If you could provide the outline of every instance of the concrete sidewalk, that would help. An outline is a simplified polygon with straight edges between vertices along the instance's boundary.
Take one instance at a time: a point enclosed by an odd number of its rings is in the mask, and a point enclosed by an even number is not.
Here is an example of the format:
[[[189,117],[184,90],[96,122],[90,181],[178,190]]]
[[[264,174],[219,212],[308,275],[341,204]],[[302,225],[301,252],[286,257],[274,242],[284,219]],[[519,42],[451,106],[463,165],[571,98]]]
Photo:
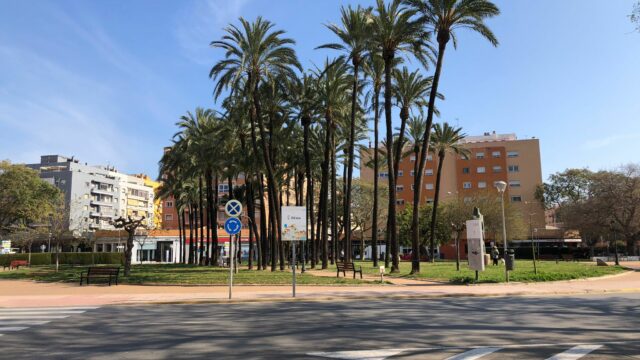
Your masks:
[[[640,271],[631,271],[620,274],[581,280],[535,283],[488,284],[474,285],[453,285],[437,283],[423,282],[388,285],[336,286],[298,286],[296,300],[345,300],[395,298],[430,298],[460,296],[520,296],[529,295],[536,296],[570,294],[593,294],[635,292],[640,292]],[[110,286],[96,285],[80,287],[76,284],[62,283],[37,283],[32,281],[0,280],[0,307],[31,307],[125,305],[147,303],[216,302],[228,302],[228,286],[144,286],[128,285]],[[291,300],[291,286],[235,286],[233,292],[233,301],[239,302],[254,301],[276,301]]]

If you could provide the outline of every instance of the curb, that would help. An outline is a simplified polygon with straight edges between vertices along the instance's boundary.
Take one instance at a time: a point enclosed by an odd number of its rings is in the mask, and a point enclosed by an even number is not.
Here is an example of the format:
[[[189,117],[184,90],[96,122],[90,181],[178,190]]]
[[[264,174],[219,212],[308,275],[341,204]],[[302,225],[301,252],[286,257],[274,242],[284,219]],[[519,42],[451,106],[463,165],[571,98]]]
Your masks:
[[[276,297],[272,298],[244,299],[190,299],[170,301],[156,301],[124,302],[116,304],[105,304],[105,306],[128,306],[151,305],[169,305],[192,304],[230,304],[288,302],[332,302],[336,301],[343,302],[369,300],[367,301],[384,300],[422,300],[452,298],[492,298],[515,297],[548,297],[578,295],[596,295],[613,294],[640,293],[640,288],[628,288],[630,289],[606,290],[562,291],[551,292],[547,293],[515,292],[511,292],[499,294],[478,294],[460,293],[438,294],[414,294],[416,295],[381,294],[377,296],[350,296],[346,297],[334,296],[307,298]]]

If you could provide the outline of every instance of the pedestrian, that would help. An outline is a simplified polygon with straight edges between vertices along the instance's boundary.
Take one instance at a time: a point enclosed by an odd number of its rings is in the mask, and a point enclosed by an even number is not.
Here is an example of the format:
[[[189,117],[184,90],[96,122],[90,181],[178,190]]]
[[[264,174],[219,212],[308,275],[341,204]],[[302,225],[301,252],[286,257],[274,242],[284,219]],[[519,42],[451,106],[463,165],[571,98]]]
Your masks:
[[[496,245],[493,245],[491,251],[491,256],[493,261],[493,265],[496,266],[498,265],[499,255],[499,251]]]

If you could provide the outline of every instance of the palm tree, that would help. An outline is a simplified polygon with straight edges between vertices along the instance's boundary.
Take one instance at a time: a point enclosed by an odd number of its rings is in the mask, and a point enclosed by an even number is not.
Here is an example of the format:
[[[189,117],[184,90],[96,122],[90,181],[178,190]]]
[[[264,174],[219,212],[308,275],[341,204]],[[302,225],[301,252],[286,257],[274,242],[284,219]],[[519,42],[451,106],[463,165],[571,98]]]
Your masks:
[[[347,52],[347,60],[350,60],[353,70],[353,75],[351,95],[351,111],[348,141],[346,188],[346,200],[344,203],[344,213],[345,235],[344,239],[345,249],[345,261],[351,261],[351,246],[350,221],[351,212],[350,193],[351,189],[354,163],[355,135],[357,103],[359,92],[359,72],[361,65],[364,60],[370,39],[371,22],[370,11],[364,9],[359,6],[355,9],[350,6],[341,8],[341,26],[334,24],[326,25],[342,42],[342,44],[337,43],[327,44],[319,47],[322,48],[329,48]]]
[[[389,180],[389,227],[388,231],[390,238],[392,261],[392,272],[399,272],[399,261],[398,257],[399,247],[397,235],[396,216],[396,206],[395,175],[393,157],[393,136],[392,115],[391,111],[393,94],[392,81],[392,70],[396,53],[401,52],[411,53],[418,58],[421,62],[426,63],[426,53],[422,50],[427,44],[428,37],[421,31],[421,24],[412,18],[418,13],[415,9],[403,7],[401,0],[393,0],[387,5],[381,0],[377,0],[376,15],[373,19],[373,41],[381,51],[385,66],[385,115],[387,131],[387,156],[390,173]]]
[[[351,81],[348,75],[348,66],[343,59],[337,59],[333,61],[326,60],[323,70],[316,69],[316,74],[318,81],[317,95],[322,109],[326,127],[325,133],[324,156],[322,167],[321,195],[322,227],[322,269],[328,268],[328,205],[329,181],[330,171],[329,167],[333,162],[334,143],[335,121],[341,111],[344,113],[345,104],[348,102],[348,92]],[[336,234],[332,233],[334,244]]]
[[[431,151],[437,154],[438,158],[438,164],[435,189],[435,193],[431,218],[430,239],[430,243],[431,261],[434,262],[435,244],[435,234],[436,218],[439,200],[440,185],[442,169],[446,154],[449,152],[458,155],[468,155],[469,151],[462,146],[461,141],[467,136],[462,132],[462,128],[457,128],[451,127],[446,121],[441,125],[437,122],[433,128],[431,147]]]
[[[498,42],[491,30],[485,25],[484,20],[499,14],[499,10],[490,0],[402,0],[421,15],[420,21],[423,25],[427,33],[435,35],[438,44],[435,71],[427,111],[427,127],[423,138],[419,163],[419,175],[424,171],[429,145],[435,107],[435,103],[442,67],[444,55],[448,42],[453,38],[454,48],[457,44],[454,29],[461,28],[467,28],[479,33],[488,40],[492,45],[497,46]],[[414,195],[412,225],[412,241],[417,243],[419,222],[418,215],[422,176],[415,176],[414,181]]]
[[[224,89],[230,88],[234,91],[241,91],[240,84],[243,88],[250,100],[250,115],[252,130],[252,136],[255,140],[255,126],[259,130],[263,164],[266,170],[271,222],[280,240],[280,211],[278,191],[274,167],[273,150],[268,142],[267,131],[265,127],[261,105],[260,90],[261,85],[277,86],[276,81],[280,82],[296,78],[295,69],[301,69],[294,50],[290,45],[296,44],[293,39],[283,37],[285,32],[281,30],[273,30],[274,24],[259,17],[252,23],[240,18],[241,28],[231,24],[225,29],[226,33],[221,40],[212,42],[210,46],[223,49],[225,53],[225,58],[214,65],[210,72],[210,77],[217,81],[214,91],[216,99]],[[273,128],[273,122],[270,118],[270,127]],[[273,262],[271,270],[276,270]]]

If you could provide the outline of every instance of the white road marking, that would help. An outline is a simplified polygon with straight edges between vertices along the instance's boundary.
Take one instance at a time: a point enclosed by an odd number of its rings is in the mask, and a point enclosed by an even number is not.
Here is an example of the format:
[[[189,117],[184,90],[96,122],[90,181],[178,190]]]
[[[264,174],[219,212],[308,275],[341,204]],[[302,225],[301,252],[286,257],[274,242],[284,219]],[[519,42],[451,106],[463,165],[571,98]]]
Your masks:
[[[16,316],[4,315],[0,315],[0,320],[10,320],[31,319],[61,319],[69,317],[71,315],[24,315]]]
[[[476,348],[454,356],[448,358],[445,360],[473,360],[478,359],[486,355],[493,353],[502,349],[501,347],[483,347],[481,348]]]
[[[0,327],[0,331],[10,332],[13,331],[19,331],[29,328],[27,327]]]
[[[603,346],[601,345],[578,345],[547,359],[548,360],[574,360],[579,359]]]
[[[20,308],[0,308],[0,312],[7,312],[26,311],[30,311],[34,312],[41,311],[55,311],[78,310],[85,310],[83,311],[96,309],[99,307],[36,307],[22,307]]]
[[[308,353],[307,355],[329,358],[351,360],[383,360],[391,356],[397,355],[403,352],[417,349],[406,348],[404,349],[391,349],[369,350],[346,351],[330,352],[318,352]]]
[[[15,325],[43,325],[48,323],[52,321],[48,321],[28,320],[3,320],[5,321],[0,321],[0,326]]]
[[[86,311],[78,311],[69,310],[65,311],[31,311],[9,312],[0,312],[0,316],[15,315],[15,316],[28,315],[37,315],[58,314],[81,314],[85,312]]]

